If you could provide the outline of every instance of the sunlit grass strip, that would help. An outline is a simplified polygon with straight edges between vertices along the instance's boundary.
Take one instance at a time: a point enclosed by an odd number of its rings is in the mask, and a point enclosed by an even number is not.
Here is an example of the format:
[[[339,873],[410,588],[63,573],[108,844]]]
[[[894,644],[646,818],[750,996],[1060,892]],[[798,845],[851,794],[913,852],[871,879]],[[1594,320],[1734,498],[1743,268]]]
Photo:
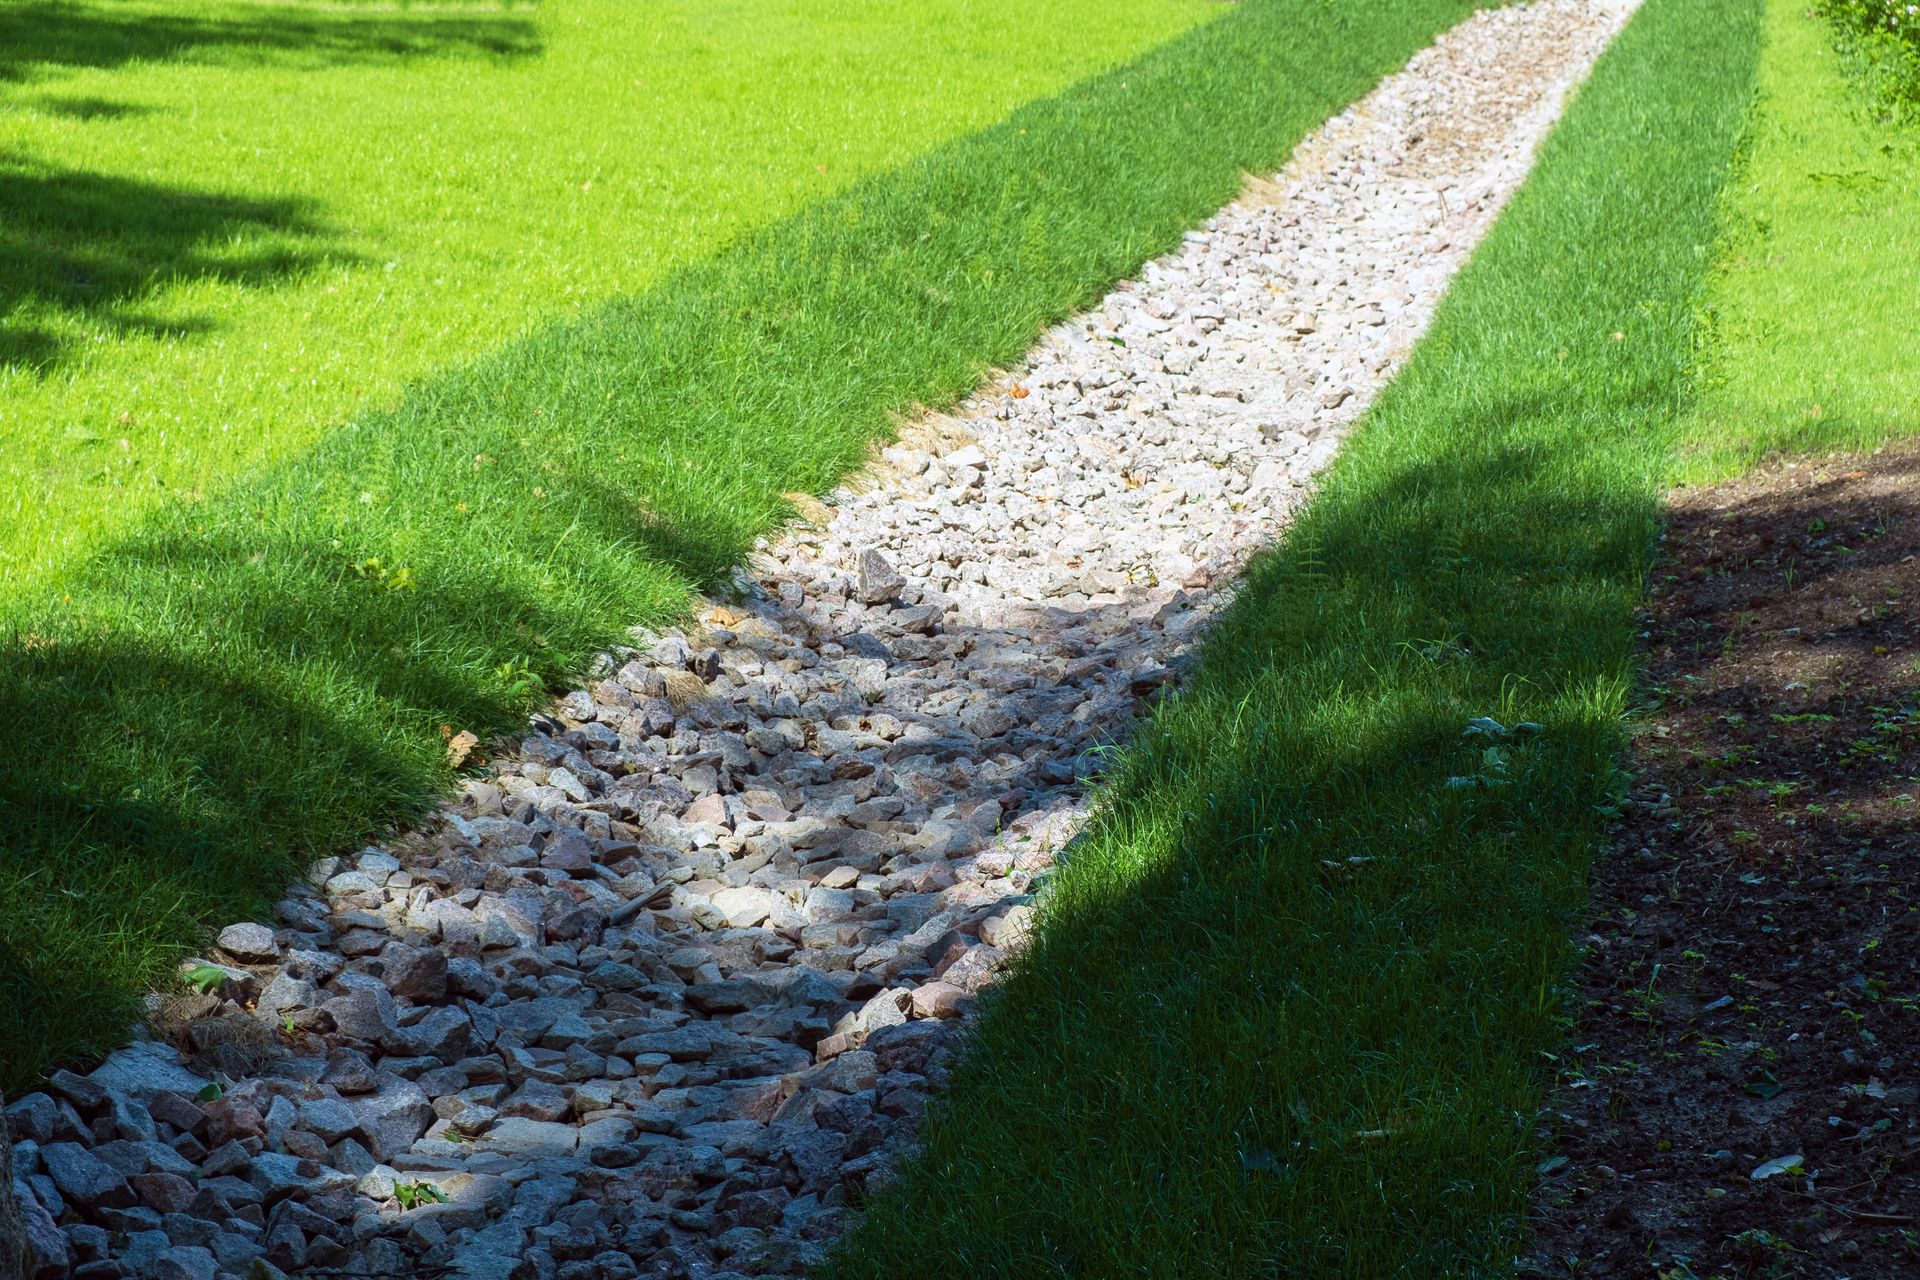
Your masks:
[[[1789,0],[1770,3],[1755,108],[1739,173],[1723,204],[1721,261],[1707,292],[1710,340],[1703,345],[1702,391],[1684,440],[1687,479],[1711,480],[1741,469],[1772,453],[1869,448],[1920,431],[1920,256],[1914,230],[1920,226],[1920,117],[1903,123],[1875,120],[1867,109],[1874,86],[1847,74],[1860,70],[1838,51],[1829,24]]]
[[[1037,946],[991,1008],[934,1118],[925,1150],[823,1274],[839,1280],[901,1276],[1454,1277],[1510,1274],[1532,1176],[1532,1119],[1561,1024],[1557,990],[1572,961],[1568,939],[1601,823],[1632,664],[1632,609],[1650,558],[1719,191],[1742,125],[1758,39],[1759,0],[1649,0],[1575,100],[1530,180],[1467,268],[1410,366],[1375,408],[1281,547],[1262,561],[1206,650],[1200,675],[1125,757],[1102,812],[1053,885]]]
[[[137,992],[161,975],[201,921],[257,910],[301,854],[336,847],[419,809],[445,780],[440,728],[503,729],[628,624],[669,618],[696,584],[719,578],[786,509],[781,493],[828,488],[903,411],[954,400],[990,366],[1017,356],[1042,326],[1092,298],[1236,193],[1244,171],[1275,168],[1297,139],[1466,12],[1466,0],[1405,0],[1391,6],[1327,6],[1316,0],[1253,0],[1166,47],[750,238],[715,261],[412,392],[398,409],[349,424],[304,458],[214,501],[172,509],[65,581],[0,644],[0,734],[11,759],[0,779],[0,981],[6,989],[0,1051],[11,1084],[45,1061],[115,1038]]]
[[[287,460],[366,405],[391,406],[415,379],[486,354],[546,321],[577,318],[773,222],[1137,55],[1223,12],[1208,0],[772,0],[734,5],[698,0],[561,0],[540,4],[309,0],[10,0],[0,6],[0,602],[11,601],[186,491],[211,492],[259,467]]]

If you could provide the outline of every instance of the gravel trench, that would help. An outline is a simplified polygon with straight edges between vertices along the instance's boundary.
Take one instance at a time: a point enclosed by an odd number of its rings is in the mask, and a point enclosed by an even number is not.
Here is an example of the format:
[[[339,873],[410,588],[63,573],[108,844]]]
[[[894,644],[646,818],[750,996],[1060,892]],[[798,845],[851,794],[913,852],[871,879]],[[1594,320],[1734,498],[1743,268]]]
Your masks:
[[[232,925],[198,972],[207,993],[153,999],[151,1028],[87,1077],[66,1073],[9,1106],[18,1183],[46,1276],[191,1278],[304,1274],[570,1280],[804,1273],[904,1147],[977,998],[1029,929],[1036,890],[1088,812],[1083,779],[1176,673],[1249,555],[1271,539],[1429,321],[1445,287],[1521,180],[1566,95],[1627,16],[1632,0],[1548,0],[1474,15],[1303,143],[1290,162],[1091,310],[1051,330],[1023,365],[958,408],[910,426],[861,481],[753,555],[734,603],[712,604],[686,632],[636,637],[417,832],[351,857],[322,859],[279,905],[276,922]]]

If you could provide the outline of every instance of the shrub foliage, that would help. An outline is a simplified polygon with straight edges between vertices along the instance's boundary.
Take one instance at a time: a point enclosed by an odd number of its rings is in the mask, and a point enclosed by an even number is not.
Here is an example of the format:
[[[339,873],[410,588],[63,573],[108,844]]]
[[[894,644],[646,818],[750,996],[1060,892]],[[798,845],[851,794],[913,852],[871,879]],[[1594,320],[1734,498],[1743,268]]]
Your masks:
[[[1920,5],[1902,0],[1818,0],[1817,9],[1841,32],[1844,50],[1857,57],[1891,110],[1908,122],[1920,121]]]

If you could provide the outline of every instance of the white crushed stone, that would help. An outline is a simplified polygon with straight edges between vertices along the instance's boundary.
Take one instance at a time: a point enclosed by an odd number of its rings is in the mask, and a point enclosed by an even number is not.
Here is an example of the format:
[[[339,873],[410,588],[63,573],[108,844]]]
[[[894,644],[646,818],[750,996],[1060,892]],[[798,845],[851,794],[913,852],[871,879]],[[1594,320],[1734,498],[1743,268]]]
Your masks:
[[[153,1038],[13,1104],[17,1174],[91,1275],[272,1276],[249,1268],[533,1280],[801,1273],[844,1227],[850,1195],[902,1150],[950,1052],[954,1026],[1028,928],[1032,887],[1082,821],[1090,750],[1125,737],[1144,700],[1166,686],[1249,554],[1272,538],[1431,318],[1442,291],[1524,176],[1564,97],[1630,13],[1631,0],[1547,0],[1475,14],[1302,144],[1289,164],[1086,313],[1051,330],[1020,369],[886,450],[864,487],[755,553],[739,606],[712,606],[690,634],[650,636],[619,655],[431,824],[390,847],[321,862],[281,905],[279,928],[237,924],[220,935],[226,992],[155,1010],[192,1058]],[[397,1191],[418,1182],[447,1196],[403,1209]],[[194,1099],[214,1071],[229,1081],[219,1100]]]

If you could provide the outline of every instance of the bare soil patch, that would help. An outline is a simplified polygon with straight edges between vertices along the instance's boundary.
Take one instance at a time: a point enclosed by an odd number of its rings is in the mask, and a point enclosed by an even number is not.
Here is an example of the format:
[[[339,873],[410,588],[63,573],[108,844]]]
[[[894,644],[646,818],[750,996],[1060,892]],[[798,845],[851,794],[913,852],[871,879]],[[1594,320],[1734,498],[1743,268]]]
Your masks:
[[[1904,1278],[1920,1274],[1920,648],[1920,451],[1797,464],[1675,497],[1664,555],[1644,611],[1649,694],[1613,854],[1595,866],[1588,960],[1579,976],[1574,1051],[1548,1117],[1558,1134],[1543,1166],[1541,1209],[1531,1275],[1582,1276]],[[1785,1172],[1756,1176],[1782,1157],[1798,1157]]]

